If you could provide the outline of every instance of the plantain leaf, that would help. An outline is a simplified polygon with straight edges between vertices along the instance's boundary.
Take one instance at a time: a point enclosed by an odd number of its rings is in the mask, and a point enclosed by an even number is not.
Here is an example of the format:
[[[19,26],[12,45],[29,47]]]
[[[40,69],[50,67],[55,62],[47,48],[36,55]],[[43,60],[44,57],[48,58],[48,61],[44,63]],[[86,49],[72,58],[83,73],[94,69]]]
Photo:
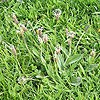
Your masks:
[[[82,81],[81,77],[73,77],[71,80],[71,85],[77,86],[81,84]]]
[[[82,58],[82,55],[80,54],[76,54],[74,55],[69,57],[66,62],[67,65],[72,64],[78,61]]]

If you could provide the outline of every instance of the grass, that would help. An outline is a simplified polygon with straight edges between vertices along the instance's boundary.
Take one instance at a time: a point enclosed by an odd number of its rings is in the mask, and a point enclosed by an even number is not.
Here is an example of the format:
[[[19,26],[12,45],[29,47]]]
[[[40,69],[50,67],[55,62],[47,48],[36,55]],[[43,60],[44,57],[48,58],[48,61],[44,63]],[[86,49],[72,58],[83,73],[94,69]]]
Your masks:
[[[23,0],[23,2],[13,0],[9,0],[4,2],[0,1],[0,100],[99,100],[100,96],[100,32],[98,31],[100,27],[100,0]],[[57,21],[53,13],[54,9],[60,9],[62,13]],[[68,28],[68,31],[74,31],[76,35],[72,39],[66,36],[66,28]],[[43,36],[40,35],[39,27],[44,27],[42,32]],[[14,19],[12,16],[13,13],[18,17]],[[16,20],[18,20],[20,24],[16,24]],[[21,23],[25,26],[20,26]],[[43,42],[42,39],[43,37],[45,42]],[[44,34],[47,34],[44,38]],[[42,42],[39,42],[39,38]]]

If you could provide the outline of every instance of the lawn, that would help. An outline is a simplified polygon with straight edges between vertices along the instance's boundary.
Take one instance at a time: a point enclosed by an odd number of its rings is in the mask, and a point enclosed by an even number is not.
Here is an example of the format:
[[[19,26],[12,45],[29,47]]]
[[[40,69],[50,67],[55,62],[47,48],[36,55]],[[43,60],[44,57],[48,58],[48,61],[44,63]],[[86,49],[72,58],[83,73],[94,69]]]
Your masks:
[[[100,0],[1,0],[0,3],[0,100],[100,100]]]

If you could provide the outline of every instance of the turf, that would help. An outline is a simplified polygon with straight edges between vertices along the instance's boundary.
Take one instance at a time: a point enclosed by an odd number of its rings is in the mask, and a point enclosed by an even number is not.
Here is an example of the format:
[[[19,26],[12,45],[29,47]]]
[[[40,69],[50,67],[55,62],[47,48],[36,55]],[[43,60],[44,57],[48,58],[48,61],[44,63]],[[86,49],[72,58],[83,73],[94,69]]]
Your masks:
[[[6,0],[2,0],[0,3],[0,100],[100,100],[100,29],[100,0]],[[66,27],[70,33],[71,30],[76,34],[72,39],[66,36]],[[61,9],[61,14],[57,21],[54,15],[55,9]],[[42,36],[39,36],[39,28],[43,27]],[[12,15],[15,14],[19,23],[18,25]],[[42,40],[45,33],[47,37],[46,36],[45,42]],[[23,28],[20,24],[22,24],[26,27]],[[26,28],[26,30],[22,30]]]

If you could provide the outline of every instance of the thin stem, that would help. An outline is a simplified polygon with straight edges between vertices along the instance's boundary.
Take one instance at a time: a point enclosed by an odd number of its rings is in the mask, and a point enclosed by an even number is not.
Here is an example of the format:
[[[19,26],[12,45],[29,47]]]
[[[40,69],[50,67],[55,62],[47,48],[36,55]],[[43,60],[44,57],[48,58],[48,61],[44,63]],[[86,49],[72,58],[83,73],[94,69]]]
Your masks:
[[[73,51],[73,52],[76,51],[77,48],[82,38],[85,33],[86,32],[83,32],[79,39],[79,40],[76,45]]]

